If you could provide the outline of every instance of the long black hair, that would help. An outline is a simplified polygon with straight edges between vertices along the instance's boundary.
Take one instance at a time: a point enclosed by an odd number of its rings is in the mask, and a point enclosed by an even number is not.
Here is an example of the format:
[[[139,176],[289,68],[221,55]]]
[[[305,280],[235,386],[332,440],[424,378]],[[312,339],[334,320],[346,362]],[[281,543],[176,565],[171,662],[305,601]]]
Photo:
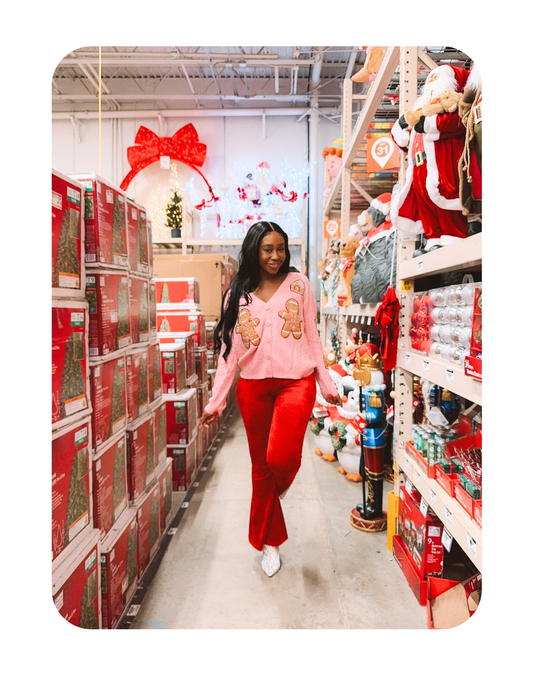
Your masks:
[[[283,236],[285,244],[285,260],[279,270],[279,274],[287,274],[290,269],[290,257],[288,237],[284,230],[277,223],[260,221],[252,225],[244,238],[239,256],[239,268],[229,287],[224,294],[221,307],[221,316],[214,332],[214,353],[220,353],[223,343],[227,346],[223,356],[226,361],[232,346],[232,333],[237,321],[240,301],[243,296],[248,304],[251,300],[250,293],[254,292],[258,286],[261,279],[259,263],[259,250],[261,241],[266,234],[276,232]]]

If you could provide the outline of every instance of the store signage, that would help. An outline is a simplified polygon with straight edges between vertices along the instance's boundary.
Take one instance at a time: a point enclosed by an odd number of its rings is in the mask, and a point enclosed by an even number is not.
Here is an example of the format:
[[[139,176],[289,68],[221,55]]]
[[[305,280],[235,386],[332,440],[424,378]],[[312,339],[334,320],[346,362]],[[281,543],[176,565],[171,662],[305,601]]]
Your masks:
[[[368,139],[367,144],[367,172],[378,172],[382,170],[397,169],[399,166],[399,151],[390,134]]]
[[[340,220],[328,220],[324,222],[324,238],[329,239],[338,238],[342,237],[341,236]]]

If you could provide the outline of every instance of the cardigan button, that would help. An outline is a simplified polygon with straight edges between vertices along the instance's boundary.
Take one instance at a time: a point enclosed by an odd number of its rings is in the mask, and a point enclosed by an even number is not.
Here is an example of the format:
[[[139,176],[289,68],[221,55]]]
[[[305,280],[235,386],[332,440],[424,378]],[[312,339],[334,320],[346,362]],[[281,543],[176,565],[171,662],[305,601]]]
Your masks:
[[[266,326],[270,326],[270,324],[271,326],[270,321],[266,321]]]

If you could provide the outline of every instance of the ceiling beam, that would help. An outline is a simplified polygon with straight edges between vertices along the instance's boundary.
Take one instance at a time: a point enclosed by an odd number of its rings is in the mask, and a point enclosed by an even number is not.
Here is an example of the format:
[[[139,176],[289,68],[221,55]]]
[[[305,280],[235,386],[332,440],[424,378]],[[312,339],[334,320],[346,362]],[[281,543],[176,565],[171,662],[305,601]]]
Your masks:
[[[101,115],[102,119],[150,119],[159,120],[160,115],[165,118],[214,117],[220,116],[227,117],[247,117],[252,116],[262,118],[263,114],[269,116],[298,117],[307,112],[307,108],[251,108],[239,109],[206,109],[150,110],[141,110],[103,111]],[[74,116],[79,120],[98,120],[99,116],[98,111],[52,112],[52,120],[70,120]],[[326,116],[323,112],[319,114]]]

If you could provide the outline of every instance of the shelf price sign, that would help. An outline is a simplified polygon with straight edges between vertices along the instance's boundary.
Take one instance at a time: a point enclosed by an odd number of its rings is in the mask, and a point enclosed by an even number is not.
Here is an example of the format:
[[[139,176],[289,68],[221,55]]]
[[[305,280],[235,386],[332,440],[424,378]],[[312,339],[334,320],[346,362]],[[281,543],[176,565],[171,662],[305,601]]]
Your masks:
[[[447,551],[450,552],[453,540],[453,539],[452,535],[448,532],[446,528],[443,528],[442,541],[443,544]]]
[[[467,532],[467,545],[470,551],[473,555],[475,558],[476,554],[476,542],[474,538]]]

